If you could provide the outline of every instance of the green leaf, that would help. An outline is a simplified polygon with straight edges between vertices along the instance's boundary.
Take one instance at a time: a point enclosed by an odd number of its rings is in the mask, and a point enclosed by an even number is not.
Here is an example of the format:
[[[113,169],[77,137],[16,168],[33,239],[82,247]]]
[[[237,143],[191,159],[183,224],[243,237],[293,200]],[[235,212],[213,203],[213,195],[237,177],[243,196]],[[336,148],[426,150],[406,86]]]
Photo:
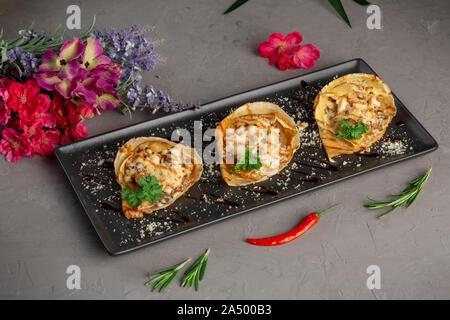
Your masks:
[[[90,34],[94,27],[96,22],[96,17],[94,14],[93,19],[93,20],[91,24],[87,30],[79,37],[84,41],[90,36]]]
[[[147,175],[143,177],[137,182],[140,187],[137,187],[134,193],[128,186],[124,187],[121,193],[123,199],[127,201],[134,208],[142,203],[143,200],[145,199],[150,202],[155,202],[165,195],[163,191],[162,192],[162,187],[154,176]]]
[[[185,271],[184,276],[180,284],[180,286],[184,287],[188,286],[190,287],[194,285],[195,291],[198,291],[199,287],[199,283],[203,278],[205,271],[209,253],[210,253],[209,247],[204,254],[199,258]]]
[[[14,62],[10,64],[15,67],[19,74],[19,78],[23,77],[22,76],[22,71],[19,65]]]
[[[419,177],[413,180],[408,183],[409,186],[401,193],[391,194],[392,196],[396,196],[397,198],[390,201],[378,201],[373,199],[369,197],[369,199],[373,203],[364,204],[365,207],[371,210],[375,210],[384,208],[391,207],[388,211],[377,217],[379,218],[384,217],[399,207],[403,206],[410,207],[417,198],[424,185],[428,179],[430,175],[432,168],[430,167],[427,171],[425,175]]]
[[[342,4],[340,0],[328,0],[328,1],[333,7],[341,17],[348,25],[350,28],[352,27],[350,21]]]
[[[152,279],[145,283],[146,286],[147,284],[147,286],[153,283],[158,282],[165,277],[166,274],[164,273],[160,275],[159,276]]]
[[[244,155],[238,162],[235,166],[232,172],[240,173],[241,169],[246,171],[249,172],[253,170],[259,170],[262,166],[262,164],[259,157],[259,153],[258,152],[254,153],[249,147],[246,147],[245,153]]]
[[[171,282],[176,275],[176,273],[173,273],[165,282],[160,289],[159,292],[162,293],[165,289]]]
[[[365,0],[354,0],[352,1],[362,6],[366,6],[371,5],[371,3]]]
[[[204,261],[201,267],[200,272],[199,279],[201,280],[203,279],[206,267],[207,265],[208,259],[207,256],[204,260]]]
[[[335,137],[341,137],[347,140],[354,140],[361,139],[363,134],[367,132],[369,128],[361,121],[355,122],[353,122],[347,119],[341,119],[338,132],[335,135]]]
[[[151,277],[155,275],[159,275],[154,278],[149,280],[144,284],[147,286],[154,284],[151,291],[153,292],[159,289],[160,294],[171,282],[174,279],[180,269],[181,270],[191,259],[190,257],[184,261],[171,267],[167,268],[148,274],[148,277]]]
[[[196,271],[194,278],[195,276],[195,291],[198,291],[199,287],[199,273],[197,269],[197,273]]]
[[[238,0],[234,2],[224,13],[224,15],[229,13],[235,10],[247,2],[249,0]]]

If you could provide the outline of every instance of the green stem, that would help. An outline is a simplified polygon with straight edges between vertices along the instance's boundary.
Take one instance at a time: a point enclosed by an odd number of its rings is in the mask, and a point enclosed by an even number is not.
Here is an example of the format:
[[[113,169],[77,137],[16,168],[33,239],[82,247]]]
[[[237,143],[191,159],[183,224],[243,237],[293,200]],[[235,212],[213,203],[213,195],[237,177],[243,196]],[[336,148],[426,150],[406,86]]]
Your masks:
[[[342,204],[344,202],[340,202],[340,203],[335,204],[319,212],[316,212],[316,214],[319,218],[326,212],[333,208],[338,206]]]

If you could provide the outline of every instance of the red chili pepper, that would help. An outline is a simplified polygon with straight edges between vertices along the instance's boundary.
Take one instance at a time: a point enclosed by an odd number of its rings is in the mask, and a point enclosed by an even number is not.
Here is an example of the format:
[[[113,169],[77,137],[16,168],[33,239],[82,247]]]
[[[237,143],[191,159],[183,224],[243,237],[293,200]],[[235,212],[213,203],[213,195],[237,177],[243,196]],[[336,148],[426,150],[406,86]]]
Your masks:
[[[280,245],[291,241],[301,236],[314,225],[317,223],[322,214],[331,209],[341,204],[342,203],[338,203],[322,211],[318,212],[312,212],[301,221],[299,225],[290,231],[283,234],[271,237],[264,238],[252,239],[247,238],[246,241],[254,245],[263,246],[271,246]]]

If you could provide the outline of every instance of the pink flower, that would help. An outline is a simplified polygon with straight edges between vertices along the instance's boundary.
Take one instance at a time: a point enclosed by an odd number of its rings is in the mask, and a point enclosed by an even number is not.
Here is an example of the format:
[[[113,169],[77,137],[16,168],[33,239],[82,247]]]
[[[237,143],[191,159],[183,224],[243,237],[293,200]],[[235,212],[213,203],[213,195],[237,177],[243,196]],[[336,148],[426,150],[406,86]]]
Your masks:
[[[60,137],[60,132],[57,130],[43,130],[39,129],[31,140],[31,144],[33,151],[43,156],[51,155],[59,141]]]
[[[73,126],[81,122],[82,120],[82,119],[78,110],[77,106],[70,102],[66,105],[67,118],[70,125]]]
[[[44,126],[48,128],[52,128],[56,126],[56,120],[52,113],[47,112],[50,106],[50,98],[45,94],[38,94],[28,101],[26,106],[19,110],[19,115],[21,120],[27,123],[31,123],[40,122]]]
[[[305,44],[307,45],[300,46],[297,51],[294,52],[293,57],[293,61],[296,66],[300,68],[308,69],[314,66],[314,62],[320,58],[320,50],[316,47],[311,44]]]
[[[45,52],[42,58],[42,62],[39,68],[40,73],[33,74],[41,87],[49,91],[56,91],[66,99],[77,99],[89,104],[95,108],[97,113],[99,108],[108,110],[113,109],[120,103],[115,87],[118,83],[121,74],[121,69],[113,65],[109,57],[103,55],[103,49],[98,40],[93,38],[86,39],[86,44],[79,38],[75,38],[63,44],[59,53],[54,49],[50,49]]]
[[[291,69],[296,68],[296,66],[293,61],[292,56],[291,56],[287,54],[282,54],[277,62],[277,67],[281,70],[283,71],[287,69]]]
[[[62,72],[66,71],[66,67],[68,63],[81,56],[83,52],[84,48],[83,41],[79,38],[74,38],[73,40],[69,40],[65,42],[61,48],[59,53],[54,49],[50,49],[46,51],[42,57],[42,62],[39,67],[39,71],[44,73],[49,72]]]
[[[270,58],[269,63],[272,64],[276,63],[280,58],[283,58],[283,54],[289,54],[295,50],[295,45],[299,44],[303,39],[300,33],[294,31],[286,36],[285,39],[282,34],[278,33],[274,33],[269,36],[269,42],[263,42],[259,45],[258,50],[260,55],[265,58]]]
[[[31,145],[29,139],[25,137],[15,130],[7,127],[8,128],[4,128],[1,134],[3,139],[0,142],[0,153],[5,155],[7,161],[12,162],[18,161],[20,159],[25,156],[32,156],[32,150]]]
[[[304,46],[299,45],[302,40],[301,34],[297,32],[292,32],[284,38],[282,34],[278,33],[274,33],[269,36],[269,41],[261,43],[258,48],[259,53],[262,57],[269,58],[269,64],[275,64],[281,70],[300,68],[304,68],[306,69],[311,68],[316,60],[320,58],[320,50],[316,47],[310,44],[302,45]]]
[[[79,140],[88,136],[87,127],[80,122],[75,126],[71,128],[70,127],[72,136],[73,137],[75,141]],[[83,119],[82,122],[84,121]]]
[[[6,88],[8,88],[11,83],[13,83],[13,81],[8,78],[4,77],[3,77],[1,78],[0,79],[0,87],[1,89]]]
[[[61,145],[65,145],[74,141],[73,137],[72,136],[70,128],[65,128],[59,142]]]
[[[89,70],[92,70],[101,65],[110,65],[111,61],[109,57],[103,55],[103,49],[98,40],[89,37],[86,41],[86,45],[83,51],[81,56],[82,62],[82,67]]]
[[[71,142],[79,140],[88,136],[87,127],[81,123],[85,120],[81,120],[78,124],[72,127],[66,128],[64,130],[63,135],[60,140],[60,144],[63,145],[67,144]]]
[[[68,116],[65,104],[66,102],[63,97],[57,94],[54,94],[50,107],[50,112],[55,118],[56,123],[60,125],[61,126],[67,126],[68,124]]]
[[[84,104],[80,106],[78,106],[78,110],[80,114],[80,115],[83,119],[87,119],[88,120],[92,118],[93,118],[94,114],[94,107],[93,109],[90,105]]]
[[[6,100],[7,105],[11,110],[20,112],[23,108],[25,108],[27,104],[32,98],[38,94],[40,90],[39,86],[35,80],[29,80],[24,84],[16,82],[12,82],[8,87],[8,93],[9,95],[7,101]]]
[[[28,122],[20,120],[19,123],[21,131],[22,129],[23,131],[23,136],[30,138],[36,134],[40,129],[41,131],[42,125],[43,125],[41,121]]]
[[[0,125],[7,125],[8,122],[11,116],[11,111],[9,107],[7,106],[6,101],[8,100],[9,94],[6,88],[1,88],[0,86]]]

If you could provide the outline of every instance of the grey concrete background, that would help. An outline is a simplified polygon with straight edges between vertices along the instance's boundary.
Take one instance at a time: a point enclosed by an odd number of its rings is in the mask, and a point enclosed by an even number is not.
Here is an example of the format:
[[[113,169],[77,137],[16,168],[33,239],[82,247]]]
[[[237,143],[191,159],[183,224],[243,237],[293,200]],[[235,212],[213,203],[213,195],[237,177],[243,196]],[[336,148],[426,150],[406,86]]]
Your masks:
[[[302,74],[304,70],[278,71],[257,55],[256,46],[274,32],[288,33],[296,29],[303,34],[305,43],[313,43],[321,49],[322,56],[313,71],[356,57],[364,58],[381,76],[405,104],[439,142],[440,148],[434,153],[349,180],[119,257],[111,257],[104,250],[55,158],[24,159],[12,165],[0,157],[0,298],[77,299],[83,298],[150,299],[305,299],[450,299],[450,221],[448,184],[450,176],[449,98],[450,70],[450,2],[445,0],[413,1],[373,1],[382,8],[382,30],[367,30],[365,9],[349,1],[343,1],[354,27],[349,29],[337,16],[325,0],[253,0],[228,17],[221,14],[234,0],[213,1],[209,0],[184,1],[166,0],[41,1],[0,0],[0,23],[7,39],[34,19],[37,28],[50,31],[58,24],[65,24],[67,5],[76,4],[81,6],[83,26],[87,27],[93,14],[97,14],[97,28],[152,24],[156,26],[155,34],[166,40],[158,50],[168,61],[145,76],[145,81],[181,100],[205,102]],[[144,284],[147,272],[177,263],[189,256],[198,257],[208,246],[212,249],[209,265],[199,292],[180,288],[175,282],[163,294],[153,293]],[[409,210],[399,209],[386,219],[376,220],[376,214],[362,207],[367,195],[383,199],[389,193],[403,188],[406,182],[422,173],[431,164],[433,168],[432,177],[417,202]],[[247,236],[268,235],[286,231],[308,213],[338,201],[346,202],[327,216],[303,238],[282,247],[262,248],[248,245],[242,240]],[[137,113],[132,120],[113,111],[88,122],[89,134],[93,135],[151,118],[149,113]],[[73,264],[80,266],[82,289],[71,291],[66,288],[66,267]],[[381,290],[368,290],[366,268],[373,263],[381,267]]]

